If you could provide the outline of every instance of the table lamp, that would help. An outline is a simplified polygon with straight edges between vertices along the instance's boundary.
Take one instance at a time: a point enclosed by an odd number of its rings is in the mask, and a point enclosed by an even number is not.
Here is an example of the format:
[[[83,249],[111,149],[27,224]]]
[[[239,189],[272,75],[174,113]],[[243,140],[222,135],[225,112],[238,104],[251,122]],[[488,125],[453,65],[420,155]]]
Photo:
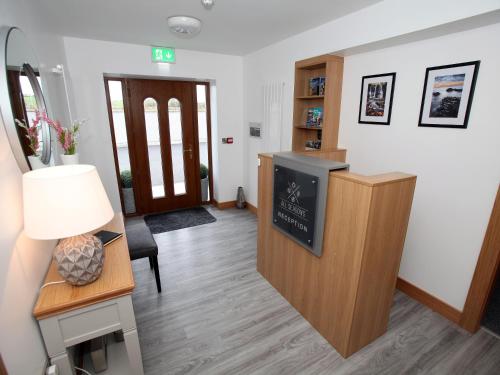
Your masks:
[[[24,221],[24,229],[27,236],[34,239],[46,240],[60,239],[54,253],[54,257],[59,274],[69,283],[73,285],[84,285],[95,281],[101,274],[104,261],[103,243],[96,237],[88,233],[106,224],[114,217],[114,213],[99,176],[95,167],[91,165],[65,165],[31,171],[23,175]]]

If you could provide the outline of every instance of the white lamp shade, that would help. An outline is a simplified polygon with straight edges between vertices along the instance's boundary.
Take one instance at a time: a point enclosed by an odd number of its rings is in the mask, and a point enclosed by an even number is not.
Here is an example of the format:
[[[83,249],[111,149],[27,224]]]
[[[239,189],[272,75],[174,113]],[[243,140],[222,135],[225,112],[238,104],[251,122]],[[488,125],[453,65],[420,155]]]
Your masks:
[[[114,215],[113,210],[95,167],[91,165],[66,165],[34,170],[23,175],[24,223],[24,229],[27,236],[36,239],[59,239],[87,233],[100,227],[111,221]]]

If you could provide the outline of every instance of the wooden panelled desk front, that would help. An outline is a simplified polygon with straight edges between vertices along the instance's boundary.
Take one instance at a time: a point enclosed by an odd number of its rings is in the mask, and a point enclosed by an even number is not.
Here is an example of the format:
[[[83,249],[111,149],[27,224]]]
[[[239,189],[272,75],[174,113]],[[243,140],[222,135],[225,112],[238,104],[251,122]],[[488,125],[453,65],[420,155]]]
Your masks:
[[[257,269],[312,325],[321,334],[333,345],[342,356],[348,357],[383,334],[387,328],[412,202],[416,176],[400,173],[392,173],[374,176],[364,176],[346,171],[330,171],[323,241],[323,254],[317,257],[300,245],[273,227],[272,222],[273,198],[273,155],[261,153],[259,172]],[[337,161],[345,161],[345,152],[330,155]]]
[[[130,365],[130,374],[143,375],[142,360],[131,295],[135,286],[125,234],[105,247],[105,261],[101,276],[93,283],[79,287],[65,283],[46,286],[41,291],[33,312],[38,321],[45,344],[51,363],[57,366],[61,375],[76,374],[68,348],[79,343],[119,330],[123,331],[125,345]],[[113,220],[101,229],[125,233],[122,214],[116,214]],[[62,280],[56,269],[56,263],[52,261],[45,279],[44,283]]]

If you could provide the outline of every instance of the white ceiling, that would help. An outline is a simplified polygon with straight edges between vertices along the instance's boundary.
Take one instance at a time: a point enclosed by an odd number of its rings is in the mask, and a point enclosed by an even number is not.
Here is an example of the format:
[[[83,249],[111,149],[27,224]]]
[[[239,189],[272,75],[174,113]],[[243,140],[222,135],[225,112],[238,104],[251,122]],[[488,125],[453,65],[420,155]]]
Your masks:
[[[334,19],[381,1],[382,0],[215,0],[215,6],[209,11],[204,9],[200,0],[29,0],[31,5],[38,11],[41,21],[54,32],[68,36],[150,45],[160,45],[188,49],[239,55],[243,55]],[[201,19],[203,24],[201,33],[193,39],[181,39],[171,34],[167,27],[166,18],[172,15],[189,15]]]

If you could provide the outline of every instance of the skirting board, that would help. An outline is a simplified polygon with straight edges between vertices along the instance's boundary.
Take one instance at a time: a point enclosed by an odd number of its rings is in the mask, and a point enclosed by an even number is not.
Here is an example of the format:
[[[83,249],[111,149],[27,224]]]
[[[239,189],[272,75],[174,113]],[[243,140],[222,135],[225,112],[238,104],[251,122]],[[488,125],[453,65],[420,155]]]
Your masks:
[[[462,312],[458,310],[423,290],[410,283],[405,280],[398,277],[396,285],[397,289],[398,289],[412,298],[423,304],[456,324],[460,325],[460,323]],[[251,212],[257,215],[257,208],[251,204],[247,202],[247,209]],[[227,204],[231,202],[223,202]]]
[[[257,207],[256,207],[251,204],[247,202],[247,209],[254,214],[257,215]]]
[[[461,318],[462,312],[449,305],[423,290],[410,283],[405,280],[398,277],[396,285],[397,289],[398,289],[412,298],[425,305],[434,311],[438,313],[454,323],[459,324]]]
[[[219,202],[215,200],[214,201],[214,206],[219,209],[221,210],[225,209],[232,208],[236,207],[236,200],[233,201]]]
[[[431,309],[454,323],[459,325],[461,320],[462,312],[458,310],[423,290],[405,280],[398,277],[396,285],[397,289],[398,289],[412,298],[425,305]],[[257,215],[257,208],[254,206],[247,202],[247,209],[251,212]]]
[[[225,209],[232,208],[236,207],[236,201],[217,202],[217,201],[214,200],[214,206],[219,209],[223,210]],[[257,208],[251,204],[247,202],[246,203],[246,208],[251,212],[256,215],[257,215]]]

